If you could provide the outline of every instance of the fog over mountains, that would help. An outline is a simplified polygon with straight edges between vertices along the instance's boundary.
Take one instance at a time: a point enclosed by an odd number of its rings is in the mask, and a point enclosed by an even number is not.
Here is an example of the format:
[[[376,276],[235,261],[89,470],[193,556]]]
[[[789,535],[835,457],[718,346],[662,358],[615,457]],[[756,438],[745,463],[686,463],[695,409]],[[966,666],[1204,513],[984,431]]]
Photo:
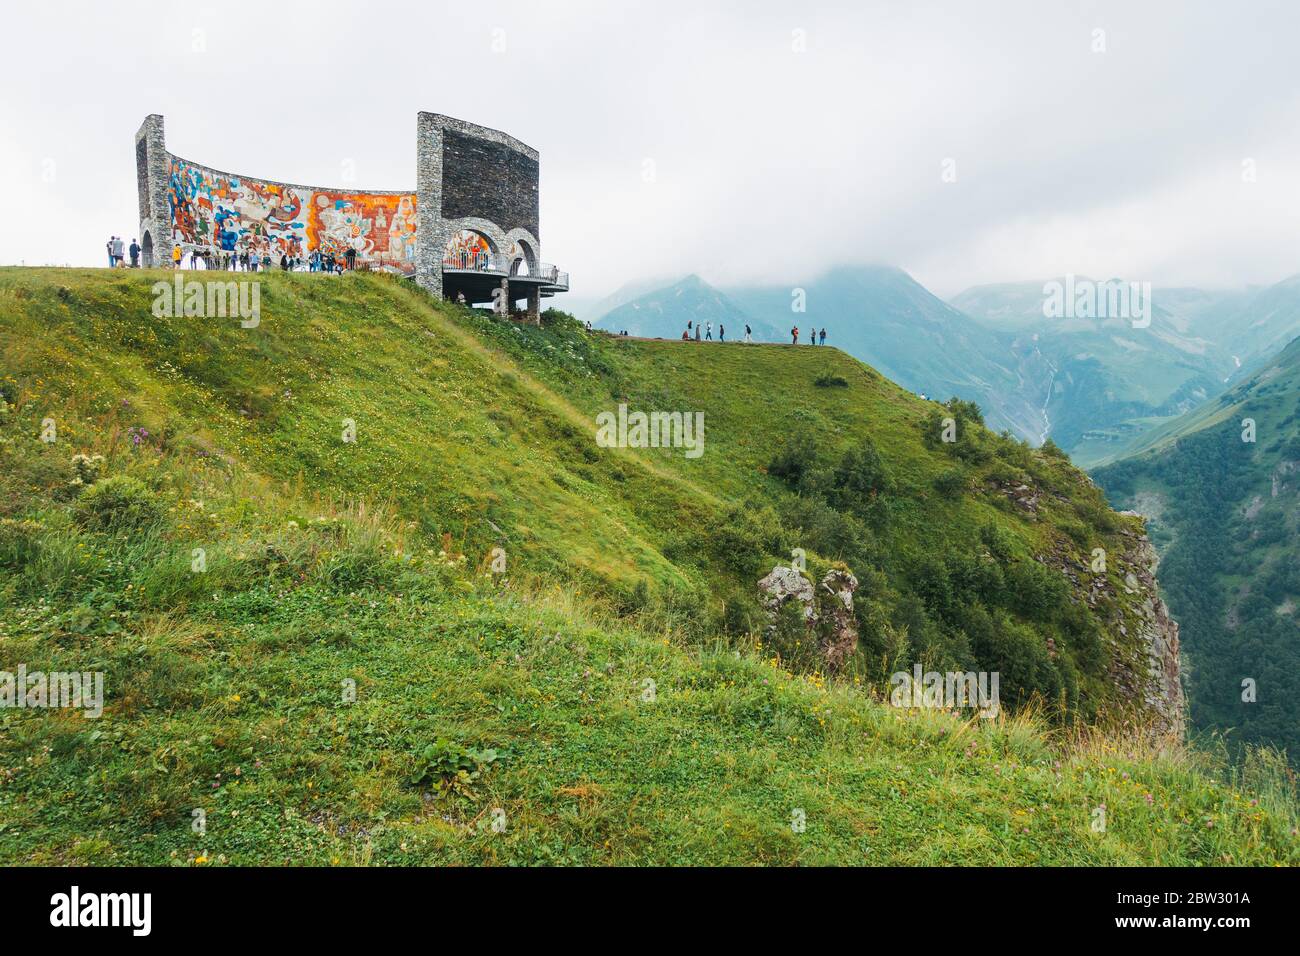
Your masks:
[[[606,299],[576,310],[599,328],[652,338],[680,338],[689,321],[726,327],[728,340],[739,340],[747,323],[758,341],[790,342],[790,329],[827,328],[827,343],[843,349],[911,390],[941,401],[955,395],[979,402],[993,428],[1004,429],[1036,445],[1050,438],[1086,467],[1117,459],[1153,429],[1193,410],[1268,361],[1300,332],[1300,274],[1267,287],[1151,289],[1148,318],[1075,316],[1050,318],[1044,314],[1045,285],[1065,278],[974,286],[944,302],[898,268],[880,265],[834,267],[800,287],[751,285],[714,287],[696,275],[628,284]],[[1071,277],[1071,283],[1093,282],[1089,277]],[[801,290],[804,310],[796,312]]]

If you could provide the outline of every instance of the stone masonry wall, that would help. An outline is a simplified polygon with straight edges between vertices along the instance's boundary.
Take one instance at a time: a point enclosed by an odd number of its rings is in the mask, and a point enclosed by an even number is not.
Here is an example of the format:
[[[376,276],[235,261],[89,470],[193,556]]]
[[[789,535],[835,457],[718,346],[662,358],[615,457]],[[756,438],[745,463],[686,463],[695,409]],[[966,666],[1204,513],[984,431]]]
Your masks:
[[[466,224],[495,227],[485,231],[499,243],[506,234],[525,238],[531,258],[540,260],[539,229],[539,156],[537,151],[507,134],[436,113],[420,112],[417,117],[417,160],[415,278],[426,290],[442,295],[442,257],[451,234]],[[141,243],[147,230],[153,240],[155,265],[170,261],[172,237],[168,199],[170,155],[166,148],[162,115],[149,114],[135,136],[139,194]]]

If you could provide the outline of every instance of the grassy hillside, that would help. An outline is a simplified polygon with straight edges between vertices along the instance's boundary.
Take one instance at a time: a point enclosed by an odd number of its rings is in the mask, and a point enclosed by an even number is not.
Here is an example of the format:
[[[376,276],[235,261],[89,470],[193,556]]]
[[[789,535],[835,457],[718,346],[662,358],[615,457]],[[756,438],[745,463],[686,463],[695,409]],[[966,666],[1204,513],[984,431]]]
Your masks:
[[[758,286],[723,290],[743,311],[787,333],[795,317],[801,330],[811,326],[828,329],[828,343],[858,357],[910,391],[941,399],[955,395],[981,404],[995,430],[1008,429],[1019,436],[1037,439],[1042,431],[1041,403],[1017,374],[1016,362],[1005,341],[928,291],[900,268],[880,266],[839,266],[799,284],[804,291],[806,312],[792,316],[790,286]]]
[[[1144,650],[1132,640],[1144,595],[1124,586],[1136,523],[1105,510],[1095,489],[1064,460],[984,432],[974,408],[922,402],[835,349],[620,342],[553,315],[545,328],[520,327],[442,304],[387,276],[262,276],[262,323],[152,316],[151,273],[0,269],[0,640],[6,668],[103,671],[105,715],[91,720],[69,710],[0,710],[0,860],[7,862],[1150,863],[1296,862],[1294,797],[1266,754],[1232,776],[1209,759],[1134,733],[1088,731],[1086,723],[1141,725]],[[857,574],[860,650],[845,673],[828,681],[797,630],[763,640],[753,581],[801,546],[814,576],[840,562]],[[991,722],[877,702],[891,670],[925,667],[1000,670],[1005,716]],[[635,408],[704,412],[705,454],[597,447],[593,416],[623,401]],[[936,440],[943,416],[961,421],[957,443]],[[1112,556],[1105,573],[1087,570],[1094,547]],[[58,440],[39,440],[49,418]]]
[[[1296,639],[1295,609],[1300,598],[1300,576],[1296,572],[1300,541],[1300,342],[1296,340],[1263,369],[1208,404],[1152,433],[1147,450],[1095,473],[1116,504],[1149,514],[1153,540],[1163,556],[1160,578],[1172,610],[1181,623],[1194,727],[1225,732],[1236,745],[1265,743],[1286,748],[1294,759],[1300,751],[1300,644]],[[1243,701],[1243,680],[1256,681],[1257,699]],[[1254,423],[1253,442],[1245,426],[1247,419]]]

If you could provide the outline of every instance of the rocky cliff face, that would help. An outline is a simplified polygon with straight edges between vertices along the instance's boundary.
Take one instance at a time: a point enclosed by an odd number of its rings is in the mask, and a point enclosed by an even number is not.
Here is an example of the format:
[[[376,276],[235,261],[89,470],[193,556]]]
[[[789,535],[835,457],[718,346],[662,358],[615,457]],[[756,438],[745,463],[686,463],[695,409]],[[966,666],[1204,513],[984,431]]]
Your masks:
[[[1158,563],[1157,554],[1149,538],[1143,534],[1137,539],[1130,554],[1137,583],[1137,593],[1143,599],[1139,608],[1139,645],[1146,649],[1149,681],[1145,689],[1144,703],[1163,720],[1165,731],[1181,737],[1184,733],[1185,703],[1181,681],[1179,627],[1169,614],[1166,605],[1159,595],[1155,574]]]
[[[1088,594],[1089,604],[1095,607],[1102,596],[1118,597],[1117,605],[1124,609],[1113,623],[1117,634],[1112,656],[1112,677],[1125,696],[1150,719],[1154,733],[1184,736],[1186,708],[1181,681],[1179,627],[1170,615],[1159,593],[1156,575],[1158,557],[1148,535],[1123,532],[1130,545],[1118,559],[1118,568],[1123,577],[1122,596],[1114,593],[1116,589],[1103,577],[1095,578]]]

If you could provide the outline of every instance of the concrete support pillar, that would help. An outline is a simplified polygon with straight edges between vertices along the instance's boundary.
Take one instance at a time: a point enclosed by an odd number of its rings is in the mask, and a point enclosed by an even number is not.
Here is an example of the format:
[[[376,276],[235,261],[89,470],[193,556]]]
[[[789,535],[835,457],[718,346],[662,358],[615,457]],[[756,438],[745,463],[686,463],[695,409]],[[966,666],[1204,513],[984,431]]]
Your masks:
[[[496,303],[500,314],[509,319],[512,309],[512,302],[510,296],[508,278],[502,277],[500,285],[500,292]]]
[[[535,284],[531,286],[527,295],[527,312],[529,319],[533,321],[540,327],[540,302],[541,298],[540,291],[540,287]]]

